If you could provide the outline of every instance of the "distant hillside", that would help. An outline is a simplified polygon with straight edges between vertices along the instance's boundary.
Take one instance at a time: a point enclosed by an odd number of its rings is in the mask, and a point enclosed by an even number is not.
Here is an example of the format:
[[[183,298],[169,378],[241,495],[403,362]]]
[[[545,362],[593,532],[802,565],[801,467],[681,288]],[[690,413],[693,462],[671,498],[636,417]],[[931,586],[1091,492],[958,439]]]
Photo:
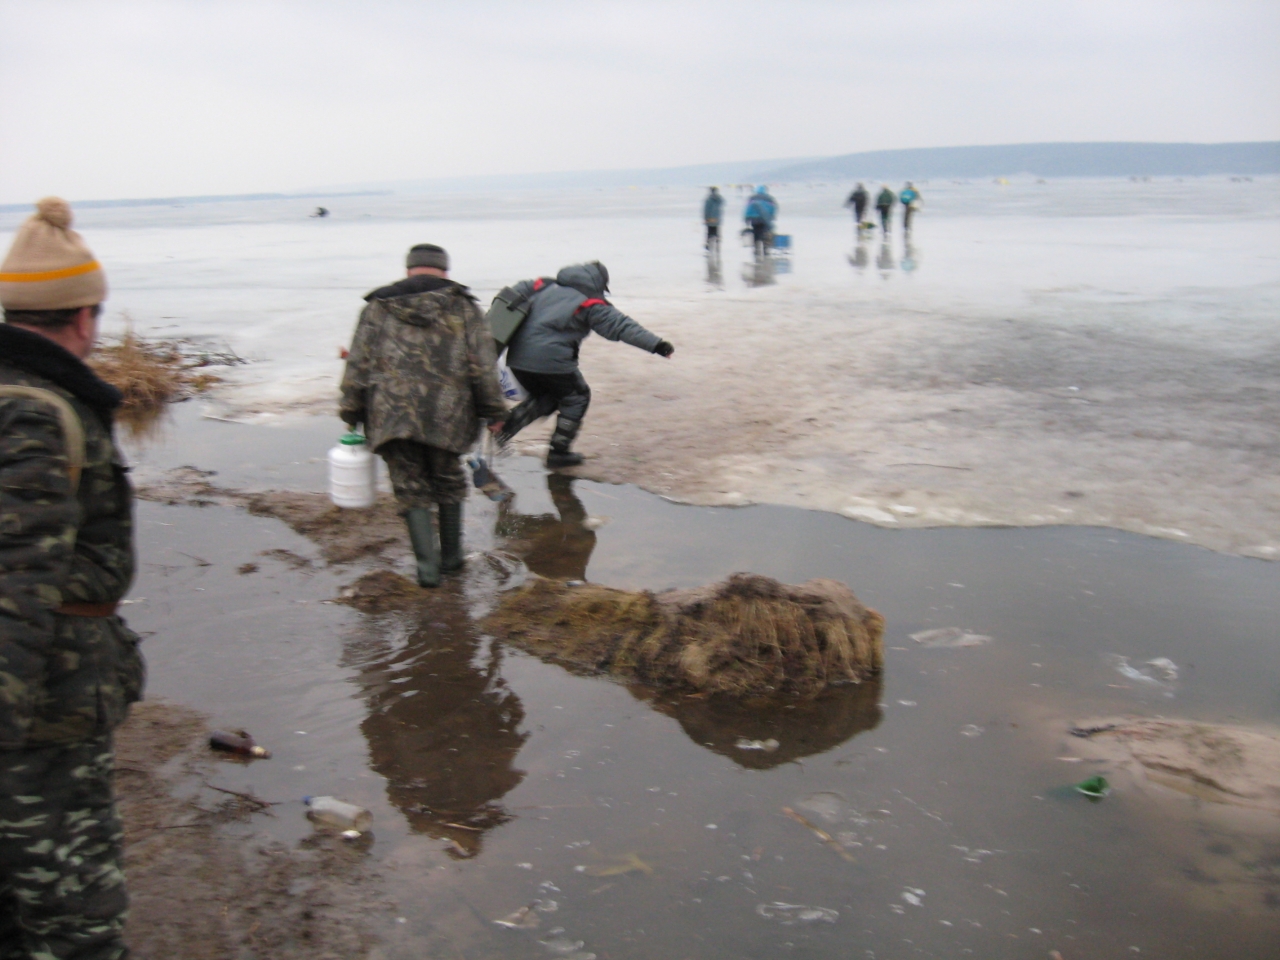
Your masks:
[[[864,152],[773,167],[760,166],[750,179],[761,181],[798,181],[832,179],[892,179],[1007,176],[1025,173],[1043,177],[1073,177],[1247,175],[1280,173],[1280,142],[1226,143],[1217,144],[1112,142],[1108,143],[1061,143],[929,148]]]
[[[480,175],[412,180],[376,181],[342,185],[331,189],[386,191],[401,193],[480,193],[496,190],[610,189],[630,186],[673,187],[748,182],[754,171],[820,162],[815,158],[788,158],[783,159],[728,162],[661,168],[555,172],[545,173]]]

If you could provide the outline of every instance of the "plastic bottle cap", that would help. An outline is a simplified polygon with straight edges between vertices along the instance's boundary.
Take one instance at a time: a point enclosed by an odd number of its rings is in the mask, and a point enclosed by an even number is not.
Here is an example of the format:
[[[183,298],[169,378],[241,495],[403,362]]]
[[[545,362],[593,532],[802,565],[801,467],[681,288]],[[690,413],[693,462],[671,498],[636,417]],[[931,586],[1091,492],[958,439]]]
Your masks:
[[[339,442],[344,445],[363,445],[366,441],[365,437],[360,434],[353,432],[349,432],[341,437]]]

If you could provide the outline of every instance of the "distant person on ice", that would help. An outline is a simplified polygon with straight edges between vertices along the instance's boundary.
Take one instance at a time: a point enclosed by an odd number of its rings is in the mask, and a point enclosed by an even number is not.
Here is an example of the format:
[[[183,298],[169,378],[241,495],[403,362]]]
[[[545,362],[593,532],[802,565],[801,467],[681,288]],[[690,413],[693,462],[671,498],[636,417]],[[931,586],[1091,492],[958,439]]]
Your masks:
[[[753,245],[757,256],[762,256],[769,250],[772,244],[773,229],[778,210],[778,203],[769,193],[765,185],[760,185],[750,199],[744,211],[744,218],[753,236]]]
[[[407,253],[407,278],[368,293],[353,339],[341,385],[340,418],[353,428],[363,423],[371,450],[385,459],[397,501],[406,520],[421,587],[438,587],[441,574],[460,570],[464,562],[461,543],[463,502],[468,494],[467,479],[458,456],[474,444],[482,417],[496,433],[507,414],[496,372],[496,358],[491,334],[468,288],[448,279],[449,258],[443,247],[419,243]],[[431,505],[438,505],[439,542],[432,525]]]
[[[703,216],[706,232],[705,247],[710,250],[714,241],[718,246],[719,242],[719,227],[721,223],[725,200],[716,187],[712,185],[704,201]]]
[[[911,182],[907,182],[904,188],[898,196],[903,206],[903,220],[904,236],[911,234],[913,216],[919,208],[921,200],[920,195]]]
[[[893,207],[898,198],[886,183],[876,198],[876,208],[880,217],[883,234],[887,236],[890,231]]]
[[[555,277],[521,281],[512,289],[529,300],[530,312],[508,344],[507,365],[530,396],[511,410],[498,439],[504,445],[530,423],[559,411],[546,463],[552,469],[579,465],[584,458],[571,450],[590,402],[591,392],[578,366],[580,344],[593,331],[611,341],[622,341],[668,359],[674,352],[673,345],[652,333],[602,298],[608,291],[609,275],[605,265],[595,261],[563,268]]]
[[[853,209],[856,229],[861,230],[869,200],[869,194],[863,183],[859,182],[847,199],[844,205]]]

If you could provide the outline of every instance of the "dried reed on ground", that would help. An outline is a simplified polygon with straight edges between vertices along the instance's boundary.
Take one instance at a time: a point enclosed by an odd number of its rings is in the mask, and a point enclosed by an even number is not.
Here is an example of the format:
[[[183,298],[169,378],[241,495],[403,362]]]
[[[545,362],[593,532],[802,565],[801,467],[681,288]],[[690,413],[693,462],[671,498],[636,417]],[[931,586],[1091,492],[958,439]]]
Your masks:
[[[221,378],[203,369],[212,366],[228,366],[246,362],[233,353],[225,352],[218,353],[198,348],[186,341],[152,340],[137,336],[130,325],[121,337],[101,343],[88,362],[101,378],[120,389],[124,395],[122,407],[126,413],[143,413],[157,410],[161,405],[202,393],[221,382]]]
[[[796,587],[753,574],[735,574],[724,582],[695,590],[670,591],[662,594],[628,592],[589,584],[573,586],[540,578],[506,595],[483,623],[487,629],[531,651],[563,663],[647,683],[733,696],[766,695],[811,696],[834,684],[859,682],[879,673],[883,666],[883,617],[860,604],[848,587],[832,580],[812,580]]]

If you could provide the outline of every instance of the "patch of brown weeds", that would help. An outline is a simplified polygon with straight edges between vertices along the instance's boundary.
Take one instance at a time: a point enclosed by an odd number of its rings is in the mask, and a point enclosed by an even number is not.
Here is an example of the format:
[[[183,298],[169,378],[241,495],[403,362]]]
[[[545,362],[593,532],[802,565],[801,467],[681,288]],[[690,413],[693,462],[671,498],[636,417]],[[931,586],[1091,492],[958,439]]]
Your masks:
[[[164,404],[203,393],[222,382],[222,378],[208,371],[210,366],[231,366],[247,362],[230,351],[212,351],[185,340],[148,339],[137,335],[130,324],[123,335],[98,346],[88,363],[101,378],[120,389],[124,395],[120,419],[135,433],[144,432]]]
[[[575,586],[539,579],[505,595],[482,625],[503,638],[556,661],[641,682],[732,696],[770,695],[811,696],[832,685],[858,682],[880,673],[883,667],[883,616],[861,605],[847,586],[830,580],[812,580],[794,587],[763,576],[740,573],[710,587],[659,594],[630,592],[589,584]]]
[[[352,584],[344,587],[336,601],[356,608],[366,613],[378,613],[399,610],[418,605],[429,599],[431,594],[407,578],[388,570],[374,570],[362,576]]]

